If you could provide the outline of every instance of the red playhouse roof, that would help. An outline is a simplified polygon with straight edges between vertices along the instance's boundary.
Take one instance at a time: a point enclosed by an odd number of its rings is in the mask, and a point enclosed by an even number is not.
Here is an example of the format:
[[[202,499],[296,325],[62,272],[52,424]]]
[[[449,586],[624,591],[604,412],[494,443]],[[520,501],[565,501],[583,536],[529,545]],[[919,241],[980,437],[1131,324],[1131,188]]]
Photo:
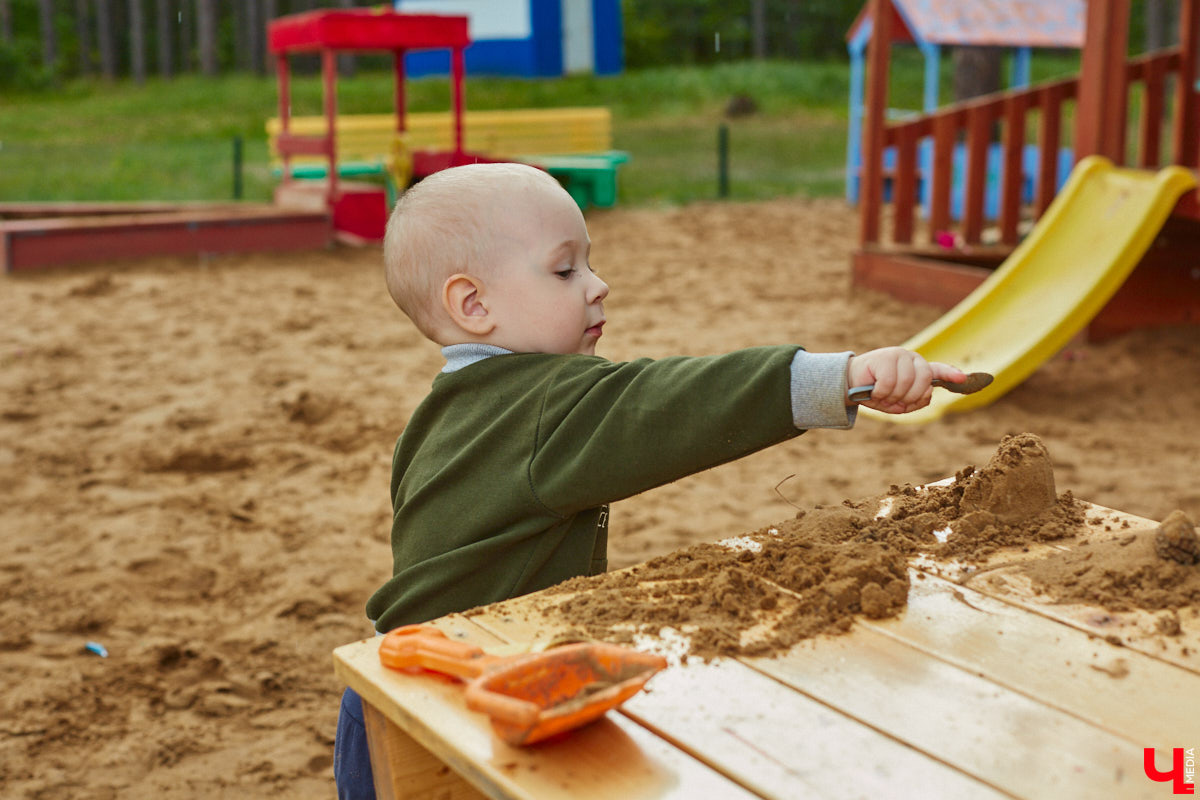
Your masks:
[[[893,41],[909,43],[919,41],[942,45],[1001,46],[1014,47],[1081,48],[1084,41],[1084,0],[893,0]],[[866,19],[869,6],[864,6],[847,34],[847,40],[853,40]]]
[[[340,11],[315,11],[291,15],[273,20],[268,24],[268,44],[270,52],[315,52],[323,49],[342,50],[378,50],[391,51],[408,49],[466,47],[470,42],[466,16],[419,14],[401,14],[386,10],[361,9]]]

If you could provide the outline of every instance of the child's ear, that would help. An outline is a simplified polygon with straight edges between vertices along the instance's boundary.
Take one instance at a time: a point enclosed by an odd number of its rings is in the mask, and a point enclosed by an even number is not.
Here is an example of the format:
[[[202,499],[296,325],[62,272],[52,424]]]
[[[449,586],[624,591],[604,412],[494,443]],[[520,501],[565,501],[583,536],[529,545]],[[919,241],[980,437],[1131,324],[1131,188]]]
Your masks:
[[[459,273],[448,278],[443,287],[442,301],[445,309],[454,323],[466,332],[475,336],[487,336],[495,327],[495,322],[491,317],[483,297],[483,284],[478,278]]]

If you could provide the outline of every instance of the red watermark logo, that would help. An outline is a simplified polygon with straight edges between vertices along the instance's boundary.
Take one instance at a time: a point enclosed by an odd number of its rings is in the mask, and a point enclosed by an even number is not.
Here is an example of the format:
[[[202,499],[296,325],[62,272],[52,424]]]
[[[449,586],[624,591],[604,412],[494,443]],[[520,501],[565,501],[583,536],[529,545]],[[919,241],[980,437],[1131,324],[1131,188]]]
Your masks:
[[[1160,771],[1155,766],[1155,748],[1144,748],[1144,770],[1147,777],[1156,782],[1172,782],[1173,795],[1191,795],[1195,793],[1195,786],[1194,781],[1196,765],[1195,748],[1172,748],[1172,765],[1170,771]]]

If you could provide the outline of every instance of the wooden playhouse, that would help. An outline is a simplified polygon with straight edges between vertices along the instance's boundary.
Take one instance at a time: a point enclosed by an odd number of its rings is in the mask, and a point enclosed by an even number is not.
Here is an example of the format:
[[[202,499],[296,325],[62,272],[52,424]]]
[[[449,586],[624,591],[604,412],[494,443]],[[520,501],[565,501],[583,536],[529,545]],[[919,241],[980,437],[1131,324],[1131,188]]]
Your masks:
[[[1180,0],[1180,42],[1174,47],[1128,57],[1129,0],[1088,0],[1085,5],[1081,70],[1078,75],[978,98],[893,121],[887,118],[890,46],[907,37],[906,7],[920,6],[927,12],[950,13],[949,4],[925,0],[871,0],[865,12],[870,23],[863,122],[859,245],[853,256],[853,285],[881,290],[903,299],[951,308],[974,290],[1014,251],[1028,227],[1046,212],[1061,185],[1060,150],[1071,147],[1074,161],[1100,155],[1113,163],[1152,171],[1174,164],[1195,172],[1200,165],[1200,94],[1197,90],[1197,59],[1200,48],[1200,0]],[[1200,207],[1195,189],[1185,191],[1132,272],[1088,325],[1089,336],[1100,337],[1148,325],[1200,322]],[[999,147],[998,204],[993,215],[986,208],[989,149]],[[1028,137],[1037,144],[1038,159],[1031,177],[1023,168]],[[962,185],[961,214],[951,213],[954,183]],[[922,147],[932,154],[923,165]],[[956,149],[966,154],[956,166]],[[1024,189],[1032,201],[1022,202]]]

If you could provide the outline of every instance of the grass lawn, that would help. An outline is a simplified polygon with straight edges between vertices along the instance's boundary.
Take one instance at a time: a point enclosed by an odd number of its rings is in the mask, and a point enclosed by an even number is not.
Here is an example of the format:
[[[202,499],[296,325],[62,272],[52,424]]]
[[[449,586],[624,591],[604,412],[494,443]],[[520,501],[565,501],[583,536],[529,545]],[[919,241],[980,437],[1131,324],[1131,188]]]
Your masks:
[[[552,80],[468,78],[467,105],[474,109],[604,105],[614,109],[615,145],[633,156],[620,173],[620,203],[680,203],[717,196],[717,131],[731,96],[751,96],[760,110],[751,116],[730,120],[730,187],[733,200],[801,193],[827,195],[843,191],[849,66],[842,63],[741,62],[709,67],[673,67],[637,71],[611,77],[578,76]],[[227,200],[233,195],[233,139],[244,141],[244,199],[268,201],[274,183],[268,163],[264,121],[276,113],[277,97],[274,79],[232,74],[214,79],[188,75],[169,82],[153,79],[140,87],[126,83],[76,82],[45,93],[0,96],[0,200]],[[344,113],[388,112],[391,108],[391,73],[370,70],[367,62],[356,74],[339,82],[339,110]],[[921,67],[913,54],[898,50],[891,80],[893,106],[912,108],[919,106]],[[410,111],[443,110],[449,107],[449,84],[444,78],[410,80],[407,90]],[[320,79],[310,74],[293,80],[293,114],[320,113]]]

